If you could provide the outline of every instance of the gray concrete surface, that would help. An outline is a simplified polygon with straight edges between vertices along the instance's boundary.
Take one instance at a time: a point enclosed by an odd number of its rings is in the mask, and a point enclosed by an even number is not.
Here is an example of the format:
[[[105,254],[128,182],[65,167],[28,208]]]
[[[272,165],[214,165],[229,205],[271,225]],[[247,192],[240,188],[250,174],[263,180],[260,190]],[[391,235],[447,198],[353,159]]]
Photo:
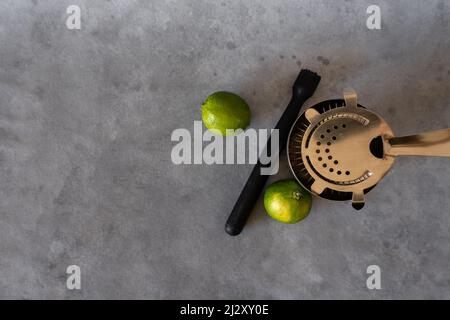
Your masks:
[[[320,88],[308,104],[340,96],[343,88],[350,85],[358,91],[361,103],[384,115],[398,135],[450,127],[450,3],[446,1],[197,1],[163,1],[3,0],[0,7],[0,298],[98,298],[102,299],[223,298],[349,299],[450,298],[450,159],[433,158],[401,158],[394,169],[368,197],[368,205],[361,213],[354,212],[349,205],[316,199],[311,215],[300,224],[287,226],[268,219],[259,203],[244,234],[233,239],[223,232],[224,223],[252,166],[174,165],[171,161],[171,131],[177,128],[192,128],[194,120],[201,120],[199,105],[208,94],[218,90],[234,91],[246,98],[253,112],[252,128],[273,128],[289,99],[291,85],[301,67],[309,67],[323,76]],[[373,31],[366,29],[366,7],[375,2],[382,9],[382,30]],[[69,4],[79,4],[82,10],[82,30],[68,30],[65,25],[66,9]],[[73,264],[81,266],[81,291],[66,290],[66,266]],[[366,289],[366,267],[374,263],[381,267],[382,290]],[[272,181],[290,176],[285,156],[281,158],[281,171]]]

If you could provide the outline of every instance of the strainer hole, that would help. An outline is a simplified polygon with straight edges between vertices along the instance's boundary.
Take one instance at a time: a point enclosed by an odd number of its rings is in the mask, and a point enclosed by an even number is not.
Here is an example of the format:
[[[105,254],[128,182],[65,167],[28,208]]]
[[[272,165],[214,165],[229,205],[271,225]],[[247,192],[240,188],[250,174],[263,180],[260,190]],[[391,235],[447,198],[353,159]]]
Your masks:
[[[329,129],[326,130],[328,134],[329,133],[332,131]]]
[[[331,151],[329,149],[325,149],[325,152],[328,153]]]
[[[321,144],[321,142],[317,142],[317,146],[320,146]]]
[[[337,174],[340,175],[341,175],[342,172],[341,171],[337,171]]]
[[[320,153],[320,150],[318,149],[317,148],[316,153]]]
[[[319,136],[323,139],[326,137],[323,135]]]
[[[325,164],[324,162],[323,167],[326,168],[327,166],[326,162]]]
[[[332,160],[333,157],[331,155],[327,157],[329,158],[327,159]]]
[[[338,126],[335,125],[334,128],[336,131],[338,128]]]
[[[332,140],[336,140],[336,136],[334,136],[333,135]]]
[[[350,171],[346,171],[345,173],[346,175],[350,175]]]
[[[327,142],[327,145],[330,146],[331,144],[331,142]]]
[[[346,124],[342,124],[342,128],[346,128]]]
[[[318,157],[318,161],[322,161],[322,157]]]
[[[335,170],[332,168],[330,168],[329,171],[332,172]]]
[[[334,160],[334,164],[337,165],[339,163],[338,160]]]

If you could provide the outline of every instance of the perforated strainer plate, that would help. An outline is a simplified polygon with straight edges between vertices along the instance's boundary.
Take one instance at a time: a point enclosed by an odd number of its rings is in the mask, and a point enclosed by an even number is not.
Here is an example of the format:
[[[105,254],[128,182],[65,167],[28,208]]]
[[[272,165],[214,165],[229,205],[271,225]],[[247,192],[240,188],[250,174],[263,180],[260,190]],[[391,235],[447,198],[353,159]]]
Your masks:
[[[355,96],[347,95],[345,100],[332,100],[321,103],[309,109],[301,116],[297,120],[291,132],[288,144],[288,157],[291,168],[298,181],[306,188],[319,196],[334,200],[347,200],[352,199],[356,206],[364,203],[363,195],[376,185],[381,178],[386,174],[394,162],[395,157],[377,157],[370,150],[371,141],[380,136],[388,138],[393,136],[392,130],[380,116],[356,104],[356,93]]]

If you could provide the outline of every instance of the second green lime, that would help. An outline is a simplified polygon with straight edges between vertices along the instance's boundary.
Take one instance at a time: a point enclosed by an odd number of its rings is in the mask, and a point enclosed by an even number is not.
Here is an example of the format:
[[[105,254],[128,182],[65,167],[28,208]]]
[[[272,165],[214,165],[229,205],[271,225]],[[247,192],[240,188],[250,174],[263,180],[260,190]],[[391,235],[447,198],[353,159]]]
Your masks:
[[[202,119],[205,126],[211,131],[217,134],[227,135],[227,129],[235,130],[240,129],[244,130],[250,123],[251,115],[250,109],[245,100],[235,94],[230,92],[221,91],[212,94],[206,99],[201,108],[202,112]]]
[[[311,209],[312,203],[312,198],[310,193],[303,188],[294,180],[290,179],[275,182],[266,189],[264,196],[264,206],[269,216],[278,221],[284,223],[292,224],[300,221],[307,217]]]

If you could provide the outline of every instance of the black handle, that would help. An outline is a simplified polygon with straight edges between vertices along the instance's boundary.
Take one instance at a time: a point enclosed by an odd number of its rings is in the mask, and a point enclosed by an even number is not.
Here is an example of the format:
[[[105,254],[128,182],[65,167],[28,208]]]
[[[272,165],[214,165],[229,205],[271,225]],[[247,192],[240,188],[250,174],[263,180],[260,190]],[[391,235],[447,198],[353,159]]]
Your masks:
[[[240,234],[244,227],[256,202],[260,195],[269,176],[267,175],[261,175],[261,168],[265,166],[258,160],[253,169],[226,223],[225,228],[226,232],[233,236]],[[317,74],[305,69],[302,69],[294,84],[292,97],[286,109],[282,115],[275,128],[279,130],[279,153],[283,150],[287,142],[289,133],[292,126],[298,115],[302,105],[313,94],[319,83],[320,78]],[[271,146],[270,137],[267,143],[267,155],[271,154],[270,146]]]

